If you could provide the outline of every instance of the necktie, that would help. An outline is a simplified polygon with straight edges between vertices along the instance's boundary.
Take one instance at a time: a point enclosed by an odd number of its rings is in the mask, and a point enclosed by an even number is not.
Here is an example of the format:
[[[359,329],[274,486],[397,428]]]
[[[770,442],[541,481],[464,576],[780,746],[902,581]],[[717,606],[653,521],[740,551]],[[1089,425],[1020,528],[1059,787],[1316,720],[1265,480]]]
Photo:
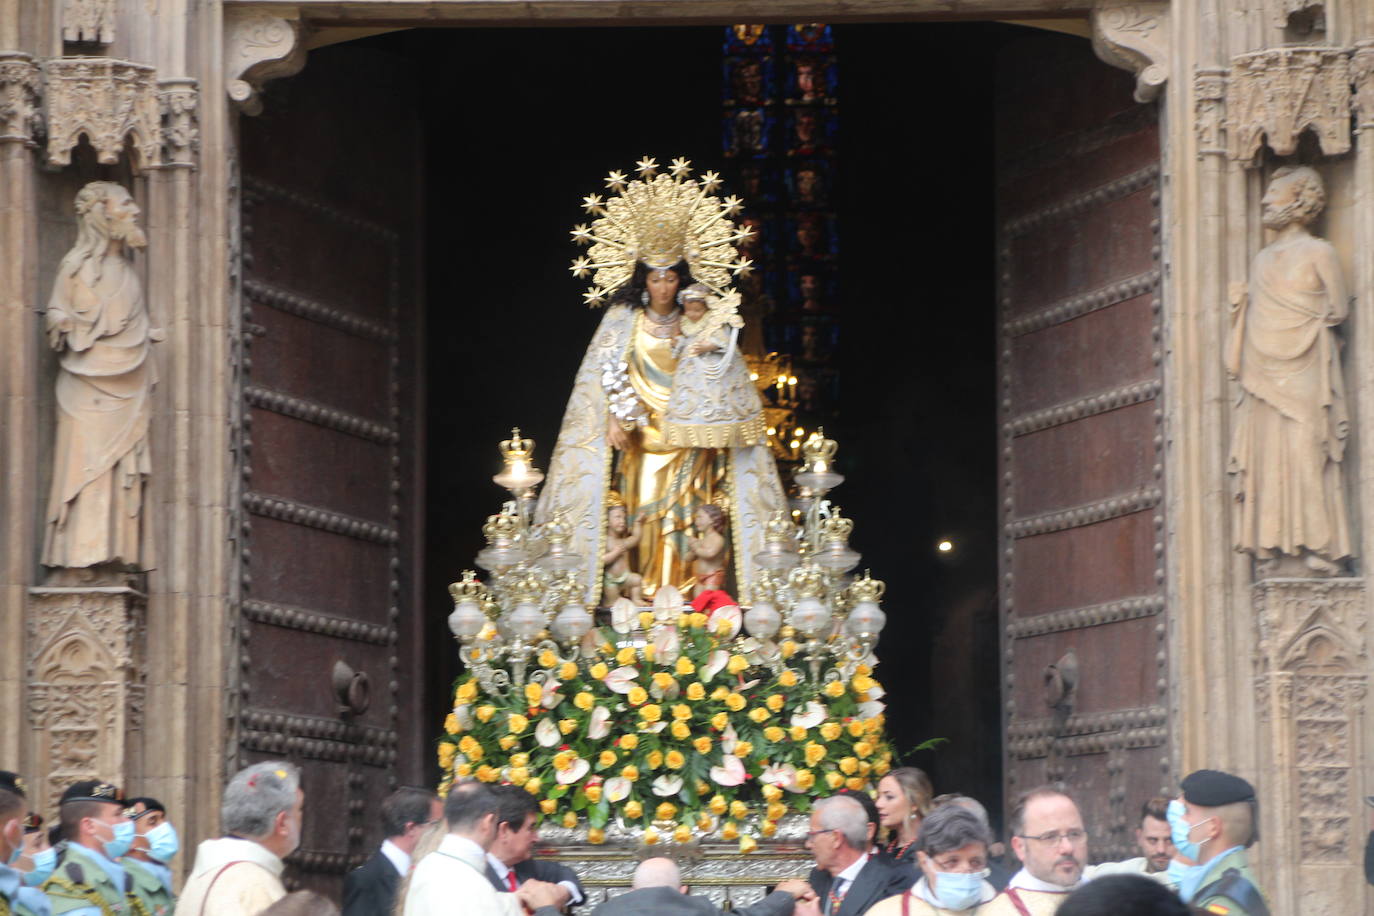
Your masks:
[[[514,870],[511,869],[507,871],[507,882],[512,893],[518,890],[518,882]]]
[[[828,905],[826,911],[829,916],[833,916],[840,910],[845,894],[847,891],[847,887],[841,888],[842,884],[848,884],[849,882],[837,879],[829,894]]]

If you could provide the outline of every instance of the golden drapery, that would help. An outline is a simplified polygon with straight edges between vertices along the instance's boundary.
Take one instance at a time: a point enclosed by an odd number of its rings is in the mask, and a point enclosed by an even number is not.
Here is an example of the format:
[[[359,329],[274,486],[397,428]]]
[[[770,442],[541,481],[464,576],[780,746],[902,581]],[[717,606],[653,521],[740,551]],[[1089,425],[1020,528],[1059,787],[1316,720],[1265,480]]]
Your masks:
[[[657,338],[649,332],[642,311],[636,315],[627,360],[629,381],[649,412],[649,421],[634,437],[631,446],[620,454],[616,479],[632,517],[643,515],[644,531],[633,566],[642,575],[646,596],[665,584],[681,585],[691,576],[690,561],[685,552],[694,508],[712,501],[725,482],[725,460],[715,449],[675,448],[664,443],[663,418],[671,392],[676,365],[670,338]]]

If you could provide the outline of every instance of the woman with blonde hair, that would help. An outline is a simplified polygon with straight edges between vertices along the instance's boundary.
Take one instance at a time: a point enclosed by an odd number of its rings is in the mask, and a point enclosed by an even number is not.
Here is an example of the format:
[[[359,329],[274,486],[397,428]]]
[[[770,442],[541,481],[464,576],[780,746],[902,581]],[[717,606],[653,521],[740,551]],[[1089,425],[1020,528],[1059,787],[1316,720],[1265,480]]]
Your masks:
[[[930,812],[933,789],[930,779],[920,768],[903,767],[891,771],[882,778],[878,784],[875,801],[880,817],[880,827],[887,830],[884,848],[897,862],[914,863],[915,857],[913,846],[920,833],[922,821]]]

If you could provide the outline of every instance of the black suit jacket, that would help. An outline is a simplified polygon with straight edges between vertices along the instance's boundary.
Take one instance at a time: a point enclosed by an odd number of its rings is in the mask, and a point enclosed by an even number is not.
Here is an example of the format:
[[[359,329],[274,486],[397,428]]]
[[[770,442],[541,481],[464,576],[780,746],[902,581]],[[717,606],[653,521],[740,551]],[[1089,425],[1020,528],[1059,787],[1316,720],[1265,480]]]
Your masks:
[[[879,901],[902,893],[916,883],[919,875],[911,865],[871,856],[846,891],[839,909],[828,916],[860,916]],[[823,911],[835,878],[827,871],[816,868],[810,873],[809,882],[818,895]]]
[[[571,868],[556,862],[531,858],[515,864],[514,870],[519,884],[531,879],[554,883],[569,881],[575,885],[582,900],[587,898],[576,874]],[[496,889],[503,892],[510,892],[508,884],[500,879],[489,863],[486,873],[489,880]]]
[[[389,916],[401,878],[395,865],[379,850],[362,865],[347,874],[345,878],[342,916]]]

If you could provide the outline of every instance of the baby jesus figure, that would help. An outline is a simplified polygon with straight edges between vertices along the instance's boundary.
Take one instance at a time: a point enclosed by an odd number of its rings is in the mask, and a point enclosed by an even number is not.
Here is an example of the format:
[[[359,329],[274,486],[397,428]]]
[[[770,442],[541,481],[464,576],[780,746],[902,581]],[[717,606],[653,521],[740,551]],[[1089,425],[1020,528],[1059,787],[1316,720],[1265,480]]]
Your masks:
[[[627,508],[616,493],[612,493],[607,516],[606,549],[602,557],[603,569],[603,586],[602,605],[608,607],[621,597],[628,598],[638,604],[643,604],[642,577],[629,569],[629,554],[639,545],[643,532],[643,516],[636,516],[632,529],[628,524]]]
[[[680,299],[683,309],[679,337],[674,344],[673,354],[678,360],[663,422],[665,444],[674,447],[724,449],[766,444],[762,406],[745,361],[737,348],[737,336],[744,322],[738,313],[739,294],[732,292],[717,296],[701,284],[694,284],[682,292]]]

